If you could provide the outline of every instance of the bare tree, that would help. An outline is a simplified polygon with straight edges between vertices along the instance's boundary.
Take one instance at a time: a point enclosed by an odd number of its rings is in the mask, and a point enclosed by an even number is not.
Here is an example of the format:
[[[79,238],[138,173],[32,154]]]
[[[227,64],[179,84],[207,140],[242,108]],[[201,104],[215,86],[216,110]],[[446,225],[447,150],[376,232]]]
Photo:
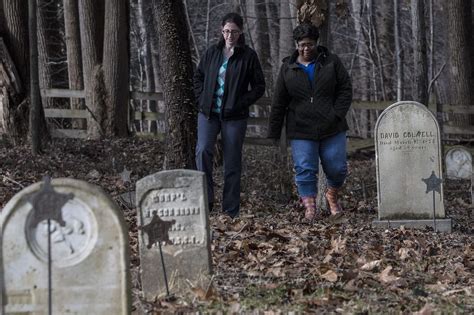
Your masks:
[[[269,26],[267,22],[267,12],[265,2],[265,0],[246,0],[246,10],[244,16],[247,22],[249,34],[250,34],[251,46],[253,46],[260,60],[267,84],[267,86],[272,87],[271,51],[271,45],[269,33]]]
[[[4,40],[7,48],[12,59],[13,66],[16,70],[18,74],[18,78],[17,89],[4,89],[4,128],[6,133],[15,144],[20,143],[26,139],[28,128],[28,101],[27,97],[29,93],[27,81],[29,77],[28,42],[28,2],[21,0],[3,0],[3,18],[1,19],[4,24]]]
[[[139,48],[139,53],[143,55],[143,59],[145,78],[145,91],[150,92],[155,92],[154,58],[158,61],[153,55],[152,44],[154,40],[153,32],[148,31],[153,29],[153,8],[148,1],[138,0],[138,9],[140,33],[143,42],[140,50]],[[157,112],[157,106],[156,101],[148,100],[147,103],[148,110],[152,112]],[[154,120],[150,125],[150,132],[156,132],[157,128],[157,124]]]
[[[393,31],[394,23],[393,6],[393,2],[389,1],[382,1],[374,8],[376,13],[375,16],[374,33],[376,33],[378,53],[378,64],[380,77],[381,93],[382,100],[394,99],[394,87],[393,80],[394,76],[393,55],[394,48]]]
[[[287,0],[283,0],[280,4],[280,21],[279,26],[280,30],[279,35],[279,58],[277,63],[273,65],[278,70],[281,64],[281,60],[285,57],[290,55],[295,50],[295,46],[292,34],[293,28],[294,28],[291,17],[292,17],[292,12],[290,8],[293,5]]]
[[[369,84],[370,86],[369,71],[367,44],[366,44],[362,22],[365,15],[365,7],[363,4],[363,0],[352,0],[352,16],[354,21],[355,35],[354,35],[356,42],[355,50],[353,56],[349,70],[350,75],[352,76],[354,71],[354,67],[358,67],[359,79],[354,81],[355,92],[358,98],[365,101],[369,99]]]
[[[39,61],[38,63],[39,67],[39,80],[40,88],[44,89],[53,87],[52,86],[51,63],[49,62],[52,56],[55,52],[52,49],[51,45],[48,45],[48,38],[60,38],[60,36],[55,36],[54,32],[59,33],[57,25],[49,25],[47,17],[48,13],[57,11],[57,7],[54,2],[50,1],[39,0],[33,5],[39,9],[37,9],[38,13],[35,22],[37,31],[38,47],[37,46]],[[42,103],[45,108],[53,107],[54,99],[52,98],[42,98]],[[30,24],[34,21],[29,20]]]
[[[106,1],[106,3],[89,0],[79,0],[79,7],[80,27],[83,64],[84,81],[86,96],[86,106],[90,114],[88,121],[88,135],[92,138],[99,138],[107,135],[112,136],[125,136],[129,133],[127,128],[128,120],[128,78],[127,25],[127,11],[124,1],[116,0]],[[104,18],[104,12],[107,12],[107,19]]]
[[[107,16],[104,27],[104,48],[103,66],[105,89],[105,104],[107,111],[107,115],[106,134],[110,136],[119,136],[123,137],[128,135],[128,102],[129,98],[128,69],[128,58],[127,41],[128,35],[126,2],[121,0],[107,0],[105,6],[105,12],[107,12]]]
[[[428,105],[428,78],[427,55],[426,35],[425,31],[424,4],[424,0],[412,0],[411,5],[412,28],[413,38],[414,71],[413,73],[414,89],[413,96],[414,100],[421,103],[421,104]]]
[[[450,87],[452,91],[451,98],[453,104],[464,105],[468,105],[472,104],[472,91],[471,62],[469,47],[470,46],[467,19],[463,18],[466,12],[468,0],[451,0],[447,2],[448,18],[448,43],[450,59],[449,66],[450,73],[452,77],[452,83]],[[469,14],[471,9],[469,5]]]
[[[75,90],[83,90],[84,88],[82,69],[82,61],[80,37],[79,14],[78,2],[75,0],[63,0],[65,31],[65,39],[68,68],[68,74],[69,88]],[[70,100],[72,109],[84,109],[84,100],[74,98]],[[79,128],[84,128],[83,122],[77,121],[73,124]]]
[[[271,76],[269,77],[270,81],[267,81],[270,89],[272,88],[274,80],[275,80],[278,74],[278,67],[279,51],[279,35],[280,31],[279,22],[279,8],[281,5],[280,3],[279,5],[272,1],[265,1],[266,7],[268,30],[269,35],[270,53],[271,58],[269,61],[270,65],[269,65]]]
[[[32,149],[32,153],[35,155],[40,153],[41,149],[41,106],[42,108],[39,86],[38,52],[38,43],[37,20],[37,0],[29,0],[28,3],[29,27],[29,45],[30,75],[30,129]]]
[[[155,0],[155,12],[158,22],[158,30],[160,46],[160,63],[163,77],[168,79],[163,80],[163,90],[166,109],[165,115],[167,125],[164,169],[187,168],[195,169],[195,161],[194,157],[196,133],[196,111],[194,107],[195,98],[192,87],[192,68],[191,53],[186,25],[184,7],[182,1],[168,0]]]
[[[85,94],[85,102],[89,113],[88,126],[88,137],[95,139],[100,138],[105,132],[102,127],[103,122],[105,119],[105,114],[104,110],[105,106],[103,93],[104,89],[104,81],[99,57],[101,52],[99,45],[100,39],[97,14],[99,3],[93,0],[79,0],[79,13],[83,71]]]
[[[400,30],[399,7],[399,0],[394,0],[394,36],[395,48],[396,70],[396,97],[397,101],[401,101],[403,98],[403,65],[402,61],[403,57],[403,52],[401,48],[400,39]]]

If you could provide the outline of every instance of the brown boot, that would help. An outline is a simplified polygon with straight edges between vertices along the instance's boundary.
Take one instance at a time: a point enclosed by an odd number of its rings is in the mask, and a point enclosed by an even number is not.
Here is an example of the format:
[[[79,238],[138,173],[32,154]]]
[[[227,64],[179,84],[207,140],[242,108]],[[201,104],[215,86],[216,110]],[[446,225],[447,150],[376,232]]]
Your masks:
[[[330,187],[326,190],[325,196],[330,208],[331,215],[336,215],[342,213],[343,209],[338,201],[338,195],[339,189]]]
[[[316,206],[315,197],[307,196],[309,197],[302,197],[301,200],[303,205],[305,209],[305,219],[309,221],[313,221],[316,215]]]

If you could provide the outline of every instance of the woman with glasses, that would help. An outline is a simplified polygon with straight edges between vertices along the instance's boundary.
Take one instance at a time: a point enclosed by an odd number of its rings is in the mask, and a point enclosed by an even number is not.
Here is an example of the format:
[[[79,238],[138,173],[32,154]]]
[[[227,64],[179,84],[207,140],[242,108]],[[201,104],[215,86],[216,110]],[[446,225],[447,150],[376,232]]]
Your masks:
[[[344,182],[347,174],[346,151],[346,131],[348,127],[345,117],[351,104],[352,94],[351,82],[348,74],[340,60],[336,55],[329,52],[327,48],[317,45],[319,34],[317,27],[310,24],[302,24],[294,29],[293,35],[297,48],[292,55],[284,59],[279,74],[276,84],[272,104],[272,109],[269,121],[269,138],[279,139],[285,116],[287,136],[290,140],[295,172],[295,180],[298,192],[305,209],[305,219],[312,221],[316,216],[316,201],[319,159],[327,178],[328,188],[325,194],[332,216],[341,213],[342,209],[338,200],[338,193]]]
[[[213,173],[213,157],[217,134],[221,134],[223,148],[224,170],[224,181],[222,207],[223,212],[233,218],[239,215],[240,207],[241,157],[250,105],[254,104],[263,94],[265,90],[265,80],[259,60],[255,51],[246,45],[243,31],[243,20],[241,16],[235,13],[229,13],[223,17],[221,25],[222,36],[217,44],[210,47],[202,57],[194,76],[194,88],[199,111],[198,118],[198,136],[196,150],[196,162],[198,170],[205,172],[207,181],[208,200],[210,211],[213,206],[214,196]]]

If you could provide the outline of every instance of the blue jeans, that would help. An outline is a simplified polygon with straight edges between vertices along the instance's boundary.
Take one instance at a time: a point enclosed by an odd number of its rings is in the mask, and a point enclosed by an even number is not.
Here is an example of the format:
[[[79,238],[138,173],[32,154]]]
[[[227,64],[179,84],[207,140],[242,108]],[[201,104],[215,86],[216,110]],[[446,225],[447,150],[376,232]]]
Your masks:
[[[221,133],[221,137],[223,146],[224,174],[224,183],[222,207],[224,212],[232,217],[238,216],[240,208],[240,195],[241,173],[242,163],[241,165],[242,149],[247,126],[247,119],[223,121],[216,115],[212,115],[208,120],[204,114],[199,113],[198,118],[198,136],[196,150],[196,159],[197,169],[204,172],[206,175],[207,182],[208,202],[212,203],[214,199],[213,164],[214,149],[218,134]]]
[[[318,141],[306,140],[291,140],[291,144],[295,173],[295,181],[297,186],[298,192],[301,197],[316,196],[317,192],[317,185],[319,166],[319,159],[321,160],[321,164],[326,175],[329,187],[338,188],[342,186],[345,180],[347,173],[346,142],[346,133],[342,132],[335,135]]]

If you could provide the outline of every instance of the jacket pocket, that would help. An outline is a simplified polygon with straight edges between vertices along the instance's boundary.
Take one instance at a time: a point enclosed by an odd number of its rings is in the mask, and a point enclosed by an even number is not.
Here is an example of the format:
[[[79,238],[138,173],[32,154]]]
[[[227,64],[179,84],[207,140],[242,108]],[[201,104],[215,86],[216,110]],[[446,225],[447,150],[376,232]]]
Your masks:
[[[321,118],[320,120],[321,122],[320,127],[319,125],[322,134],[330,132],[338,128],[338,118],[333,107],[330,107],[327,113],[323,114],[321,114]]]

